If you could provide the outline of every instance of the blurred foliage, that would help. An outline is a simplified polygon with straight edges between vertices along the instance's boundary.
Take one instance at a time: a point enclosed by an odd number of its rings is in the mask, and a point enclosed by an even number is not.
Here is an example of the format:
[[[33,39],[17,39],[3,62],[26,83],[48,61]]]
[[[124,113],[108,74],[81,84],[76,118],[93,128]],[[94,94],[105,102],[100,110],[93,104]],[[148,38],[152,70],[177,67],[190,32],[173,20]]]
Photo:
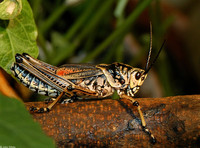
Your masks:
[[[128,16],[124,19],[125,8],[127,1],[115,3],[115,0],[105,1],[92,1],[87,0],[83,1],[78,1],[77,4],[71,5],[70,1],[63,1],[57,2],[49,8],[43,12],[47,3],[45,2],[31,1],[36,22],[38,24],[39,36],[38,41],[42,51],[45,54],[46,60],[48,63],[56,65],[61,63],[65,60],[75,56],[79,60],[76,62],[91,62],[102,54],[106,50],[111,52],[110,48],[117,49],[121,46],[124,37],[127,32],[131,30],[133,24],[136,19],[146,7],[150,4],[151,0],[143,1],[139,3],[135,10]],[[113,56],[117,54],[117,52],[112,52]],[[43,7],[37,10],[36,7]],[[39,10],[41,15],[37,15]],[[116,17],[114,17],[114,12],[116,13]],[[110,58],[111,59],[115,60],[116,59]]]

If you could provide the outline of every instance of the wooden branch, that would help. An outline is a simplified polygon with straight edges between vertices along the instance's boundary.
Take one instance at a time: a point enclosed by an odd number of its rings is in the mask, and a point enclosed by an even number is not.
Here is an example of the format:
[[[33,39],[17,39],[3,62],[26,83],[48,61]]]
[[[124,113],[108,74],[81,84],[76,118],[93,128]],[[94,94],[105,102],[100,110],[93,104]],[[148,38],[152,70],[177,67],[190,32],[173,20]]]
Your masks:
[[[79,101],[67,104],[57,104],[53,110],[48,113],[44,113],[40,114],[36,113],[32,114],[33,118],[40,123],[46,134],[53,138],[56,142],[58,147],[78,146],[103,147],[146,147],[152,145],[147,134],[142,131],[139,115],[136,108],[132,106],[127,102],[123,102],[118,100],[107,99],[105,100]],[[140,104],[148,127],[157,139],[157,143],[153,146],[158,147],[197,147],[198,143],[200,146],[200,95],[192,95],[190,96],[180,96],[161,98],[140,98],[136,99]],[[37,106],[42,107],[47,106],[42,102],[26,103],[27,109],[31,106]]]

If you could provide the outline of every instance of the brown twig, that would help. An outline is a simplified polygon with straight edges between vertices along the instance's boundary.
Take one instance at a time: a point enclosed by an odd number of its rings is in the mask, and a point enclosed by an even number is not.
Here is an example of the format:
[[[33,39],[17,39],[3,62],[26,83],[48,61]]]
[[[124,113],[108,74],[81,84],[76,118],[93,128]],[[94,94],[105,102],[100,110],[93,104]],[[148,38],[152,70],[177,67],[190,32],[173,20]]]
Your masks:
[[[149,137],[142,131],[141,124],[137,111],[138,110],[126,102],[108,99],[104,100],[80,101],[68,104],[59,104],[48,113],[44,113],[40,114],[36,113],[32,114],[33,118],[40,123],[45,132],[56,141],[58,147],[80,146],[101,147],[145,147],[149,146],[160,147],[197,147],[200,142],[200,95],[192,95],[190,96],[178,96],[162,98],[139,98],[137,99],[141,106],[148,127],[157,139],[157,143],[153,146],[149,141]],[[33,103],[26,103],[27,108],[31,106],[38,106],[40,107],[45,106],[44,102],[37,102]]]

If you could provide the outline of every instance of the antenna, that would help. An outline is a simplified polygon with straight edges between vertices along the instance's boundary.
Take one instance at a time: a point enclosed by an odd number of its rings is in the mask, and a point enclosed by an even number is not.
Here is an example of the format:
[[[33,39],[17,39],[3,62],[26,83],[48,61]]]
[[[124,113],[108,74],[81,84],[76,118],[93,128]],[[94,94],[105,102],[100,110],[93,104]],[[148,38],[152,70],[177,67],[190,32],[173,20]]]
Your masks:
[[[152,23],[150,21],[150,47],[147,58],[147,62],[145,68],[145,72],[147,70],[150,60],[152,49]]]
[[[160,53],[163,48],[166,41],[165,39],[161,46],[155,58],[149,67],[146,69],[145,70],[144,74],[147,74],[152,67],[155,63]]]

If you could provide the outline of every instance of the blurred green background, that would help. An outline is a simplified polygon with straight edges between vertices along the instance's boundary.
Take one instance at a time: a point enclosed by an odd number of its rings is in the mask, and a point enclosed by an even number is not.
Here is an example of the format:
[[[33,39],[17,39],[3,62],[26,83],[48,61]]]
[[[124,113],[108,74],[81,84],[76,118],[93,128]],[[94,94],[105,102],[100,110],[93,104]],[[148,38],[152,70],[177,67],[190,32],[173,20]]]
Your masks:
[[[149,74],[147,79],[137,95],[137,97],[158,97],[180,95],[199,94],[200,92],[200,38],[200,1],[196,0],[146,0],[142,1],[134,0],[111,0],[107,1],[97,0],[61,0],[53,1],[31,0],[29,2],[32,8],[39,35],[37,40],[39,48],[39,59],[54,65],[61,65],[67,63],[92,63],[96,64],[103,63],[122,62],[138,68],[144,68],[145,66],[150,40],[150,22],[152,22],[153,30],[153,42],[152,61],[164,40],[166,39],[166,43],[162,52],[159,58]]]

